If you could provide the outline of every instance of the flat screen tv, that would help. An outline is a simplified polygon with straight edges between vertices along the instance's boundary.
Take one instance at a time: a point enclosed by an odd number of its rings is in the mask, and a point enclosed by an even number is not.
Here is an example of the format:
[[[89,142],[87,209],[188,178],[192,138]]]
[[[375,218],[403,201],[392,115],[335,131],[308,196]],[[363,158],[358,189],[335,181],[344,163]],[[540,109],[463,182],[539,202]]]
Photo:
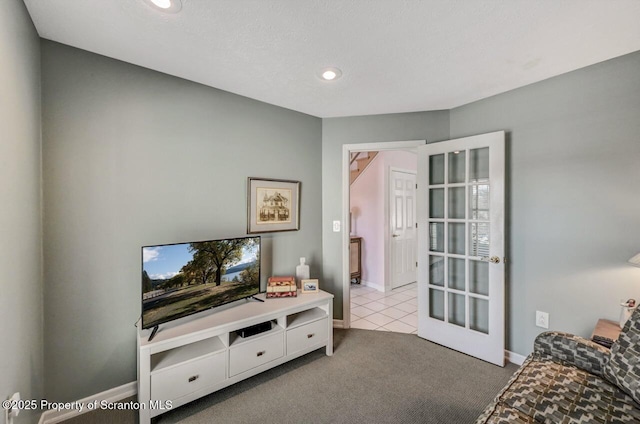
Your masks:
[[[154,334],[160,324],[232,302],[254,296],[260,292],[260,254],[261,240],[259,236],[236,238],[142,247],[142,329],[154,328]]]

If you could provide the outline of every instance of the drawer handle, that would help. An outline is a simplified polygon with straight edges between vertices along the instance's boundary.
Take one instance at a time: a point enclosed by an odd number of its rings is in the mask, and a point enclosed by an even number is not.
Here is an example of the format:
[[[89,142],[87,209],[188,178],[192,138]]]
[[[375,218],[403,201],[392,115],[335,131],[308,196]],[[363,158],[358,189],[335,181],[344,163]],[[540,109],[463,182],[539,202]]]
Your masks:
[[[199,375],[195,375],[195,376],[190,377],[188,380],[189,383],[193,382],[199,378]]]
[[[265,351],[260,351],[258,352],[257,352],[256,356],[259,357],[265,354],[267,352]]]
[[[314,333],[310,333],[312,334],[307,334],[307,338],[311,338],[316,334]]]

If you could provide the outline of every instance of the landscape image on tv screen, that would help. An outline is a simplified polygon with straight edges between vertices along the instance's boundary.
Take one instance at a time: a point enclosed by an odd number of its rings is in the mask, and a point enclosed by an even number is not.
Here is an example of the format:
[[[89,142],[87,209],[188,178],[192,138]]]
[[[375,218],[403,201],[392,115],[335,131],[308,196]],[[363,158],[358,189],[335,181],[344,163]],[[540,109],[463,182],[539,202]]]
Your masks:
[[[142,247],[142,328],[149,328],[182,317],[257,294],[260,290],[260,236],[165,245]]]

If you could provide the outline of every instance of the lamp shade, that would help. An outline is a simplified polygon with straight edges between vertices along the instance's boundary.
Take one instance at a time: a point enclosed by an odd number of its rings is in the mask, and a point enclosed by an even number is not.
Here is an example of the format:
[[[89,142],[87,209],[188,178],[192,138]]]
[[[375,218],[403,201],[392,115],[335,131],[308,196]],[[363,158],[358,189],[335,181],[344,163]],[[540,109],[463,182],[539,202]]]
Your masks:
[[[637,254],[631,258],[630,258],[628,262],[633,265],[637,267],[640,267],[640,253]]]

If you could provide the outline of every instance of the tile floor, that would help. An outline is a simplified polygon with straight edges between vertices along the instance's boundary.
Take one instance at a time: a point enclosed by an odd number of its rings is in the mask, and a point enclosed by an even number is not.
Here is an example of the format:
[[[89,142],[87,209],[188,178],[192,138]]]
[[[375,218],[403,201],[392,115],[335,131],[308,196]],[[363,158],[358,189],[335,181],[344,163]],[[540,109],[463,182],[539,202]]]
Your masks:
[[[407,333],[416,334],[418,322],[417,307],[417,283],[412,283],[385,293],[380,292],[372,288],[355,284],[351,284],[351,327],[354,328]]]

